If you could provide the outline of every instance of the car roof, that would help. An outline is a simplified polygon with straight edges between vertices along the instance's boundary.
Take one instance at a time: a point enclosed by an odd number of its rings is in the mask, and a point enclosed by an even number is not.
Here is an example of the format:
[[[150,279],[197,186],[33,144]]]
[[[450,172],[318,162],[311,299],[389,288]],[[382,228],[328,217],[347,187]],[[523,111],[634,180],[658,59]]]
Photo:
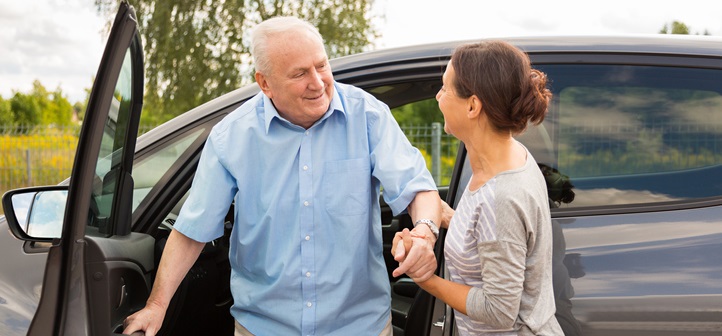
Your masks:
[[[448,57],[456,46],[466,43],[470,43],[488,40],[503,40],[513,44],[526,52],[531,54],[546,53],[582,53],[586,52],[605,53],[667,54],[722,57],[722,38],[710,36],[690,35],[671,35],[658,34],[652,35],[594,36],[541,36],[521,37],[489,38],[432,43],[384,49],[342,57],[332,60],[333,71],[343,71],[348,68],[380,63],[423,58]]]
[[[335,77],[348,72],[389,64],[415,62],[426,59],[434,60],[447,59],[458,45],[486,40],[503,40],[513,44],[531,55],[558,53],[596,53],[619,54],[630,53],[639,54],[679,55],[722,58],[722,38],[710,36],[657,34],[653,35],[590,36],[545,36],[490,38],[430,43],[375,50],[337,58],[330,60]],[[237,103],[257,93],[260,89],[253,83],[216,98],[189,111],[160,126],[138,139],[138,149],[193,121],[207,116],[218,110]]]

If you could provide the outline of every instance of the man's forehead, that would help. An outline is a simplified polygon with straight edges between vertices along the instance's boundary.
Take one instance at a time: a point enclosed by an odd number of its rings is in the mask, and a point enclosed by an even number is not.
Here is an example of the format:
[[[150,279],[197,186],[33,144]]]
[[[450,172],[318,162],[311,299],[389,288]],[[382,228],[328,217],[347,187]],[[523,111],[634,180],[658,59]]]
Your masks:
[[[308,48],[291,50],[287,49],[282,49],[275,53],[275,56],[279,63],[284,64],[286,68],[294,70],[299,69],[305,69],[323,64],[329,60],[326,53],[322,46],[315,48]]]

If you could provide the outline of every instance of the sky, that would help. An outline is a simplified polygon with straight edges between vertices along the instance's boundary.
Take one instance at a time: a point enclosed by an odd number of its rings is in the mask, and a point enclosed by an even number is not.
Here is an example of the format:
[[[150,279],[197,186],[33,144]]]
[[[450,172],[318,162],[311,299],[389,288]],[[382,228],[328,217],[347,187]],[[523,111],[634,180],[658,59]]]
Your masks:
[[[693,34],[706,32],[722,37],[722,1],[716,0],[653,1],[647,0],[613,0],[595,1],[561,0],[375,0],[374,10],[379,16],[375,23],[382,36],[375,43],[375,50],[420,43],[479,38],[550,35],[610,35],[655,34],[666,24],[676,20],[686,24]],[[16,91],[30,92],[34,80],[38,80],[50,91],[60,88],[72,103],[83,100],[97,70],[107,37],[104,32],[105,18],[100,17],[94,5],[94,0],[0,0],[0,96],[7,99]]]

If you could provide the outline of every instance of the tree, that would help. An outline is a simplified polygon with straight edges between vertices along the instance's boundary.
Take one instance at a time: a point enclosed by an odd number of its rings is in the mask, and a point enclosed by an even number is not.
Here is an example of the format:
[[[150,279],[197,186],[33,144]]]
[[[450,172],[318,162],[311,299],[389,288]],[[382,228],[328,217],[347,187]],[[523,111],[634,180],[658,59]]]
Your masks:
[[[62,90],[59,85],[55,91],[50,92],[42,85],[40,81],[36,80],[33,83],[33,88],[30,95],[39,107],[39,117],[38,124],[43,125],[65,126],[70,124],[73,111],[72,106],[68,100],[63,94]]]
[[[67,98],[63,94],[59,86],[55,91],[50,93],[50,98],[48,108],[46,111],[45,115],[46,125],[67,126],[71,123],[74,110],[73,107]]]
[[[72,116],[73,109],[67,98],[63,95],[62,90],[58,87],[55,91],[49,92],[37,79],[33,83],[33,89],[27,94],[15,92],[13,96],[9,101],[9,113],[5,113],[0,98],[0,124],[16,125],[19,131],[23,128],[31,128],[38,125],[44,125],[65,126],[70,124]]]
[[[671,34],[690,35],[690,28],[685,24],[679,21],[674,20],[671,24],[665,24],[659,32],[661,34]],[[707,29],[705,29],[702,35],[711,35]],[[698,32],[694,35],[700,35]]]
[[[0,128],[2,128],[13,124],[14,120],[14,116],[12,112],[10,101],[4,99],[0,95]]]
[[[444,123],[444,118],[438,107],[438,103],[435,98],[432,98],[410,104],[403,105],[393,109],[391,111],[397,121],[401,125],[429,125],[435,122]]]
[[[330,57],[363,51],[377,35],[369,14],[372,0],[236,0],[214,1],[182,0],[131,0],[137,15],[144,46],[146,77],[145,109],[143,123],[159,123],[252,81],[252,68],[250,62],[248,34],[252,27],[264,19],[282,15],[294,15],[307,20],[318,27],[325,39]],[[117,8],[117,0],[95,0],[98,10],[108,17],[110,23]]]
[[[79,121],[80,121],[84,120],[86,111],[87,109],[87,104],[89,100],[90,94],[92,90],[90,88],[86,88],[84,89],[85,93],[85,100],[76,102],[73,106],[74,112],[78,120]],[[94,76],[91,81],[91,83],[95,80]]]
[[[29,127],[39,125],[41,120],[40,113],[40,107],[37,101],[32,94],[24,94],[19,92],[15,92],[14,96],[10,99],[11,109],[13,113],[14,124],[21,127]]]
[[[690,30],[689,31],[689,27],[685,24],[679,21],[674,20],[671,24],[665,24],[659,33],[662,34],[677,34],[688,35]]]

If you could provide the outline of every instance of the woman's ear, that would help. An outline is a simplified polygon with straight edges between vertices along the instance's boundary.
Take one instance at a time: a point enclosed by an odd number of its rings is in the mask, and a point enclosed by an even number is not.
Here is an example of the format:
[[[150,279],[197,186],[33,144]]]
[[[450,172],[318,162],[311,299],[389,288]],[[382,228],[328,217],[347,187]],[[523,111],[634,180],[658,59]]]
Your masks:
[[[468,112],[467,110],[467,115],[469,119],[473,119],[478,118],[481,113],[482,108],[482,104],[478,97],[475,95],[473,95],[468,98],[467,104]]]

